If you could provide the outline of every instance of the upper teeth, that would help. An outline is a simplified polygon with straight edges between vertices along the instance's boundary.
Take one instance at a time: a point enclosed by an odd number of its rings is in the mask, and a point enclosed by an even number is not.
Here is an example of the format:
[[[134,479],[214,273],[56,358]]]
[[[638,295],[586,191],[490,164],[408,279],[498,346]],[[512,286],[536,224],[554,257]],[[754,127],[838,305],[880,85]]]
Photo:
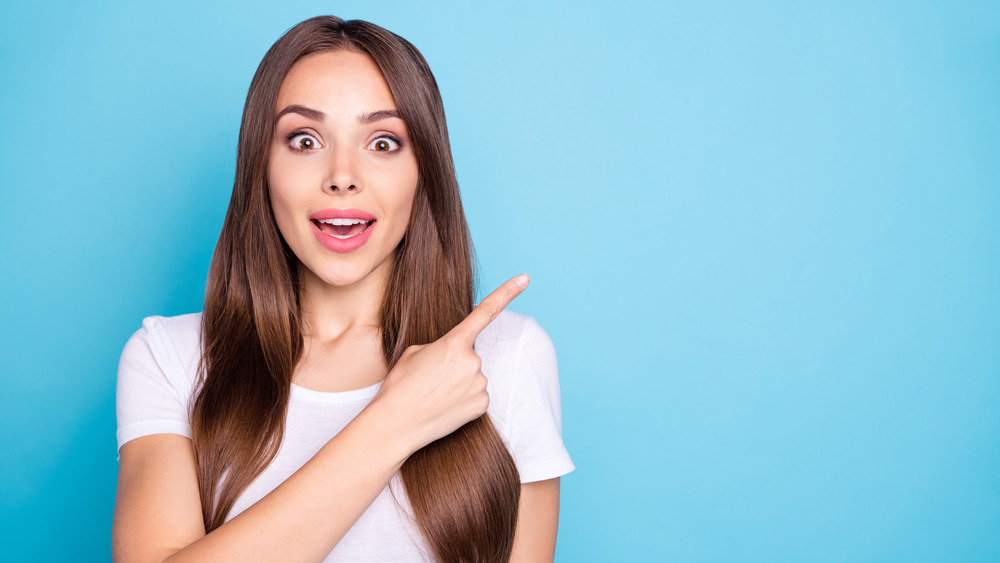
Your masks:
[[[347,226],[359,224],[363,223],[367,223],[367,221],[359,219],[337,218],[330,219],[326,219],[320,220],[320,222],[336,226]]]

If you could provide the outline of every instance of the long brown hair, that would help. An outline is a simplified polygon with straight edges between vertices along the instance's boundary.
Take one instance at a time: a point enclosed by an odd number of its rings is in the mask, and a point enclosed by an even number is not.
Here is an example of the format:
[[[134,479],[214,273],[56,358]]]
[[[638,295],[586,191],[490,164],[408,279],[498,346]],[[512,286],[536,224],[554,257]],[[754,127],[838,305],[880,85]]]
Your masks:
[[[408,229],[399,248],[381,310],[383,355],[391,369],[408,346],[433,342],[466,317],[474,306],[472,248],[454,171],[443,108],[435,79],[422,55],[406,40],[368,22],[327,17],[312,18],[293,27],[270,48],[257,69],[249,89],[241,125],[233,193],[210,268],[202,328],[204,350],[199,391],[192,409],[193,435],[204,521],[208,532],[222,525],[240,493],[273,461],[282,440],[293,371],[303,351],[297,288],[297,259],[282,239],[272,214],[267,183],[267,161],[274,127],[276,97],[286,74],[295,62],[312,53],[348,49],[369,54],[382,71],[409,132],[419,169],[419,179]],[[503,561],[509,559],[515,531],[520,485],[515,463],[486,414],[413,454],[401,468],[403,480],[417,524],[437,558],[443,561]]]

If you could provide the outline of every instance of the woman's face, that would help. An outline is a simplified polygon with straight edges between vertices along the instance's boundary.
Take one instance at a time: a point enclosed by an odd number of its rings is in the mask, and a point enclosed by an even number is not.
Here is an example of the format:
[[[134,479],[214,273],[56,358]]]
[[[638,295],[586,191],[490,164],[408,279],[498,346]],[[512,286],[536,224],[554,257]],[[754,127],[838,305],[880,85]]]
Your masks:
[[[281,234],[302,265],[303,282],[320,281],[331,286],[349,286],[365,280],[383,281],[389,277],[396,248],[406,232],[418,179],[418,167],[408,134],[387,84],[375,62],[368,55],[346,51],[317,53],[303,58],[292,67],[279,90],[276,108],[277,122],[270,150],[268,177],[272,209]]]

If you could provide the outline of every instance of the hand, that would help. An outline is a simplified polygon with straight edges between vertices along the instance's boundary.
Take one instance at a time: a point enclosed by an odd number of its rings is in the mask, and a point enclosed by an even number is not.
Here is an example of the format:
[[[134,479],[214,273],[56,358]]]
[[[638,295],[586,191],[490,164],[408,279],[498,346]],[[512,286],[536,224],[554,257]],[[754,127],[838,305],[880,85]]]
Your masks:
[[[489,404],[489,397],[486,390],[487,379],[481,370],[481,359],[474,351],[474,340],[499,314],[505,307],[527,287],[529,280],[527,275],[522,274],[507,281],[483,300],[465,319],[437,341],[430,344],[408,347],[385,379],[370,407],[382,408],[383,415],[395,418],[395,425],[408,443],[408,452],[412,453],[433,441],[449,434],[468,422],[484,414]]]

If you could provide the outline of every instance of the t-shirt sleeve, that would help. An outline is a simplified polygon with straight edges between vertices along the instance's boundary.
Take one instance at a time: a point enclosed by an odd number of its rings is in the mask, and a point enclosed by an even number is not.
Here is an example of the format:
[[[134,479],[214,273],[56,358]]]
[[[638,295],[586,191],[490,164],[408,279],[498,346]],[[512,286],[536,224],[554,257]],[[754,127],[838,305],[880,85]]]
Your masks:
[[[170,433],[191,437],[187,405],[190,390],[185,369],[158,317],[150,317],[143,320],[142,327],[127,341],[119,363],[116,397],[117,431],[118,448],[133,439],[151,434]]]
[[[509,447],[519,470],[522,483],[534,482],[562,476],[575,468],[562,440],[562,426],[560,392],[556,354],[551,339],[533,318],[527,317],[517,344],[515,375],[505,418],[509,436]]]

